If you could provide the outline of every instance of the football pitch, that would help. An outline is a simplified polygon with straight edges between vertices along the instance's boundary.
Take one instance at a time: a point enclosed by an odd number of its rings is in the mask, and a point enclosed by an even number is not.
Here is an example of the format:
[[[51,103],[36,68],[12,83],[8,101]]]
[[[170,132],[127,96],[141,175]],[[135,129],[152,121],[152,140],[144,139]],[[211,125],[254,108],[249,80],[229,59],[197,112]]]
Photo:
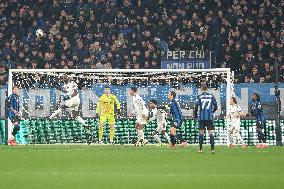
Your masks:
[[[17,188],[26,189],[88,189],[92,188],[103,189],[169,189],[190,188],[195,189],[202,188],[235,189],[239,188],[256,189],[271,188],[269,189],[284,188],[284,147],[271,147],[267,149],[257,149],[253,147],[248,147],[247,149],[237,148],[232,149],[222,146],[217,146],[215,155],[210,154],[209,147],[205,147],[204,154],[197,154],[197,146],[177,147],[173,150],[167,146],[160,147],[151,145],[141,147],[125,146],[72,145],[33,145],[28,146],[0,146],[0,189],[13,189]]]

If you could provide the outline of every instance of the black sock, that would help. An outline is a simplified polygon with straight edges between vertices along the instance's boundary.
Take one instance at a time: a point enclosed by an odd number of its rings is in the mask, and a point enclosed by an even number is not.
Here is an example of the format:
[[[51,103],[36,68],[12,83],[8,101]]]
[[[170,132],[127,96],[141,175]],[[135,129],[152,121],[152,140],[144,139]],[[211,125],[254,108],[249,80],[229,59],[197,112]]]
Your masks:
[[[260,137],[262,142],[265,143],[266,142],[265,137],[263,132],[260,132]]]
[[[213,134],[209,134],[211,147],[211,150],[214,150],[214,135]]]
[[[13,130],[12,135],[15,137],[17,133],[20,129],[20,126],[18,125],[16,126],[14,126]]]
[[[170,133],[170,138],[172,145],[175,145],[176,143],[176,136],[171,134]]]
[[[262,143],[262,137],[261,133],[262,135],[261,131],[257,131],[257,135],[258,137],[259,143]]]
[[[204,134],[199,134],[199,146],[200,150],[202,150],[202,146],[204,138]]]

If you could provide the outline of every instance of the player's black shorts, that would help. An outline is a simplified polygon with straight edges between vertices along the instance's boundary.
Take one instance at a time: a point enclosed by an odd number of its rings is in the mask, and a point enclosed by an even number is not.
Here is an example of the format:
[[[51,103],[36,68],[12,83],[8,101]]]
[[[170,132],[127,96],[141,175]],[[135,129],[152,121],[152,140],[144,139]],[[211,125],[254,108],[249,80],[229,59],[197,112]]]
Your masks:
[[[172,124],[171,126],[175,128],[180,128],[183,122],[182,120],[174,120],[173,119]]]
[[[199,120],[198,125],[199,123],[199,130],[205,130],[203,129],[207,128],[207,130],[214,130],[214,125],[213,121],[209,120]]]
[[[256,128],[261,129],[263,129],[265,124],[265,121],[259,120],[257,120],[256,123]]]

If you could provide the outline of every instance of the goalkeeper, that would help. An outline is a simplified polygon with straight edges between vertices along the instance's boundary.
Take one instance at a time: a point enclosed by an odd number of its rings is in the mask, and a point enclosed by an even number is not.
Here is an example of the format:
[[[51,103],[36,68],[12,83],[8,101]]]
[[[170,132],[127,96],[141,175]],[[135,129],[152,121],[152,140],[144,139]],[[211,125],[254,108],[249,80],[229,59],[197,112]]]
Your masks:
[[[120,104],[116,96],[112,94],[111,94],[109,85],[108,87],[107,85],[104,90],[105,94],[104,94],[101,96],[97,105],[96,112],[96,117],[98,117],[98,113],[99,113],[101,109],[101,112],[99,124],[99,143],[102,143],[103,131],[104,125],[107,121],[110,127],[110,143],[114,144],[114,138],[115,132],[114,128],[115,120],[115,104],[116,106],[116,114],[119,115],[120,113]]]

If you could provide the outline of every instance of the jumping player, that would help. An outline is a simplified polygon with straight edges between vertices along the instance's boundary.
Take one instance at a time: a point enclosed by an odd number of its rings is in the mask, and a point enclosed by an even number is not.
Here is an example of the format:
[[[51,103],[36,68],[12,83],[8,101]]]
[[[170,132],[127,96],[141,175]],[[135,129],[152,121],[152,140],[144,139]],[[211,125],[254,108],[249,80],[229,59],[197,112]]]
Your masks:
[[[236,143],[239,142],[242,144],[243,148],[247,147],[242,137],[241,138],[240,129],[241,122],[240,118],[245,115],[240,106],[237,105],[237,99],[234,97],[233,96],[230,100],[229,117],[229,124],[230,126],[229,131],[230,147],[233,147],[238,144]]]
[[[144,127],[147,123],[148,115],[148,110],[146,107],[145,101],[141,98],[141,96],[137,94],[137,88],[135,87],[131,87],[131,88],[129,91],[129,95],[132,96],[132,101],[134,109],[134,111],[136,114],[136,127],[138,134],[138,139],[135,145],[143,144],[143,145],[147,143],[147,141],[148,140],[144,139]],[[129,114],[132,116],[133,113]]]
[[[260,97],[258,93],[253,93],[251,98],[253,102],[252,103],[250,107],[250,113],[246,114],[249,116],[255,116],[256,118],[256,129],[258,136],[259,144],[255,147],[260,148],[267,148],[268,146],[269,145],[265,144],[266,142],[264,132],[263,134],[262,130],[264,127],[265,123],[265,119],[264,114],[262,109],[262,105],[260,101]]]
[[[96,117],[98,117],[98,113],[101,111],[100,119],[99,132],[99,143],[103,143],[102,142],[103,131],[104,125],[107,121],[110,127],[110,143],[113,144],[114,140],[115,131],[114,127],[115,121],[115,104],[116,106],[116,110],[117,110],[116,114],[119,115],[120,113],[120,104],[117,98],[114,94],[111,94],[110,87],[108,86],[106,86],[104,92],[106,93],[101,96],[97,105],[96,112]]]
[[[153,100],[150,100],[149,106],[152,111],[153,115],[148,121],[151,122],[155,120],[157,120],[157,127],[153,133],[153,136],[156,141],[159,144],[157,145],[161,145],[161,140],[158,135],[158,134],[162,133],[161,134],[167,139],[168,143],[170,143],[170,138],[167,132],[166,131],[167,119],[166,121],[167,115],[167,113],[162,109],[158,109],[158,105],[156,100],[155,99],[151,99]]]
[[[172,120],[172,122],[170,130],[170,135],[171,147],[175,147],[176,143],[176,130],[180,128],[183,122],[183,116],[180,108],[179,105],[175,99],[176,99],[176,92],[174,91],[169,91],[168,95],[168,99],[171,101],[170,108],[170,112]],[[184,146],[187,144],[186,142],[182,141],[181,137],[180,139],[182,142],[181,141],[181,145]]]
[[[213,135],[214,127],[214,119],[213,115],[214,113],[217,109],[217,103],[215,97],[211,94],[207,93],[207,86],[202,84],[201,89],[202,94],[198,95],[195,106],[195,108],[194,115],[196,119],[198,113],[199,133],[199,153],[203,153],[203,151],[202,144],[203,144],[205,128],[207,128],[209,135],[210,139],[211,151],[212,154],[215,154],[214,147],[214,133]]]
[[[79,114],[80,97],[79,96],[78,90],[78,86],[76,82],[74,81],[72,81],[72,77],[67,76],[65,77],[64,78],[64,86],[62,91],[68,95],[64,96],[65,103],[58,108],[49,118],[50,119],[52,119],[62,112],[65,109],[70,108],[72,118],[75,118],[76,121],[80,123],[84,126],[87,137],[87,142],[89,143],[90,141],[91,133],[88,126]]]
[[[14,86],[12,89],[12,94],[8,97],[7,102],[8,108],[7,106],[8,114],[8,119],[12,122],[13,126],[12,134],[9,140],[7,141],[8,145],[16,145],[16,138],[15,140],[16,135],[20,129],[20,120],[21,118],[20,107],[19,90],[17,86]]]

